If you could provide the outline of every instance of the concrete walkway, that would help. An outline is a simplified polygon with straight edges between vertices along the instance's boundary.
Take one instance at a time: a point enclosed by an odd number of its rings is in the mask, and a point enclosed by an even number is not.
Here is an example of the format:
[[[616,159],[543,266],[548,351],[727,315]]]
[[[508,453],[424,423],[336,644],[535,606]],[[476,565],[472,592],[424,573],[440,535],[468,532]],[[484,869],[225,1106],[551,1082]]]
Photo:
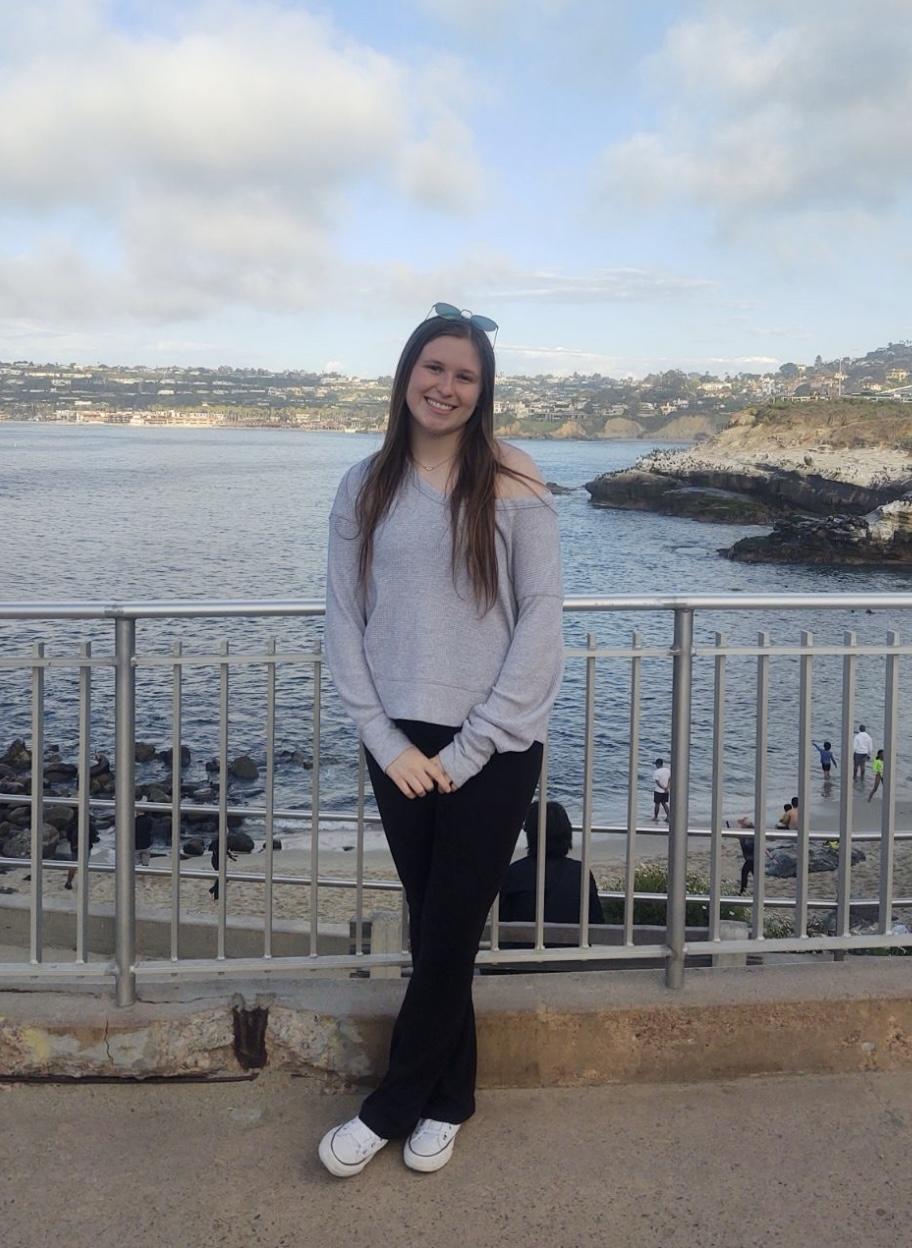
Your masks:
[[[912,1212],[912,1072],[764,1078],[712,1084],[669,1084],[481,1093],[478,1113],[460,1136],[453,1162],[438,1175],[418,1176],[404,1169],[399,1149],[391,1144],[358,1179],[334,1180],[322,1170],[314,1149],[322,1131],[356,1109],[357,1096],[316,1091],[306,1080],[275,1074],[235,1083],[0,1084],[0,1238],[5,1248],[124,1248],[249,1248],[413,1248],[596,1248],[808,1248],[906,1248]]]

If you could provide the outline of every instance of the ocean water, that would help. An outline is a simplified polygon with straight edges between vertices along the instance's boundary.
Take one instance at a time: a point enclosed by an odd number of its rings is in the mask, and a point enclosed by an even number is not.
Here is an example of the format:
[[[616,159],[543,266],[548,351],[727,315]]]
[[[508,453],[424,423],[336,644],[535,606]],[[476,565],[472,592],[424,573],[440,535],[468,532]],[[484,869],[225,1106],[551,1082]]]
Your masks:
[[[328,511],[344,469],[377,447],[376,436],[257,430],[127,428],[0,423],[0,531],[4,536],[2,600],[61,600],[322,598]],[[805,568],[734,564],[716,552],[755,528],[698,524],[684,519],[592,508],[584,489],[558,497],[567,595],[578,596],[654,593],[747,593],[912,592],[912,574],[886,570]],[[778,644],[795,644],[804,628],[822,643],[840,641],[848,628],[864,643],[881,642],[892,627],[908,640],[912,613],[819,612],[802,615],[779,611],[697,616],[697,641],[710,644],[717,630],[733,641],[753,642],[762,629]],[[609,659],[598,664],[593,809],[597,821],[625,820],[629,741],[629,663]],[[280,648],[308,649],[320,643],[319,623],[281,620],[149,622],[138,625],[138,652],[163,655],[179,639],[187,652],[212,653],[222,640],[245,652],[274,636]],[[727,810],[734,816],[752,807],[756,661],[736,658],[728,660],[725,773]],[[571,659],[551,726],[551,790],[578,820],[581,812],[584,662]],[[796,790],[798,659],[784,656],[771,662],[769,792],[771,814]],[[547,479],[575,488],[602,472],[626,467],[651,448],[643,442],[565,442],[525,443]],[[642,816],[651,816],[652,760],[670,753],[671,663],[666,658],[643,661],[638,788]],[[323,683],[321,805],[328,810],[351,810],[354,798],[354,735],[327,678]],[[203,762],[217,751],[218,680],[213,667],[195,667],[185,670],[183,738],[194,754],[190,776],[204,778]],[[264,668],[254,664],[231,670],[230,752],[263,756],[265,735]],[[90,640],[97,655],[113,651],[113,626],[81,623],[0,624],[0,652],[26,654],[37,639],[54,655],[73,654],[79,642]],[[604,644],[627,645],[635,628],[646,645],[671,642],[671,613],[567,616],[566,644],[583,645],[588,631]],[[693,707],[692,812],[698,821],[708,817],[712,710],[712,659],[697,659]],[[310,752],[313,689],[307,667],[288,667],[279,672],[277,747]],[[138,670],[137,737],[167,746],[170,738],[170,674],[159,667]],[[76,743],[77,678],[67,670],[47,671],[47,739],[70,756]],[[814,665],[814,736],[833,738],[838,758],[842,659],[822,656]],[[29,676],[0,670],[0,753],[12,738],[29,735]],[[858,666],[857,710],[879,744],[882,736],[884,661],[863,657]],[[113,682],[109,670],[98,670],[93,683],[93,749],[112,751]],[[309,805],[312,773],[288,763],[277,770],[277,804],[303,808]],[[910,660],[902,672],[900,794],[912,792],[909,736]],[[256,781],[244,791],[254,801],[263,793]]]

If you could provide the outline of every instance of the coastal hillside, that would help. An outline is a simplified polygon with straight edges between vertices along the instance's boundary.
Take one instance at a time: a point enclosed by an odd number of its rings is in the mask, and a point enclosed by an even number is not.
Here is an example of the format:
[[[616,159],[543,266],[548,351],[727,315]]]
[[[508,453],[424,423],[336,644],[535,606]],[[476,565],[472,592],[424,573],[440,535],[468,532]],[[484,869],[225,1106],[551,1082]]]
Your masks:
[[[747,453],[783,448],[884,449],[912,452],[912,404],[893,401],[871,401],[846,399],[807,403],[798,401],[779,401],[752,408],[734,415],[727,427],[703,447],[704,452],[711,448],[720,452]]]

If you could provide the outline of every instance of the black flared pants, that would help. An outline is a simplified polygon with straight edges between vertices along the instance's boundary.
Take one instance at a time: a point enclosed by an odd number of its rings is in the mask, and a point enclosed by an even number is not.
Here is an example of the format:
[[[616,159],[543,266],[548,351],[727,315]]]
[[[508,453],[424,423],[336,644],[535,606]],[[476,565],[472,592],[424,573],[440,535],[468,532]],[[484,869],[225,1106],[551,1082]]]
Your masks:
[[[369,772],[388,843],[408,900],[413,969],[392,1037],[388,1070],[379,1087],[364,1100],[359,1117],[376,1133],[388,1139],[407,1135],[421,1117],[461,1124],[474,1113],[476,1042],[472,992],[474,962],[485,921],[510,861],[539,776],[543,747],[537,742],[524,752],[495,753],[482,770],[452,794],[431,793],[419,798],[406,798],[367,753]],[[396,724],[425,755],[433,756],[454,738],[457,728],[400,719]]]

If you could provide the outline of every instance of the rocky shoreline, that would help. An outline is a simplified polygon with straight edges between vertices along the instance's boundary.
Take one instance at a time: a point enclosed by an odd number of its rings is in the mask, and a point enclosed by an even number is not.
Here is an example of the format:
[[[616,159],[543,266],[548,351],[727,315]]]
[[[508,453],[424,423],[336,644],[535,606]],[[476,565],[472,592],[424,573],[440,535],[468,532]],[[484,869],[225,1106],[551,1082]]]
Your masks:
[[[160,810],[143,811],[142,805],[168,806],[172,799],[172,750],[137,740],[134,760],[149,778],[136,784],[135,850],[146,854],[154,845],[170,847],[172,836],[171,813]],[[203,762],[206,780],[183,780],[193,758],[187,745],[180,746],[180,850],[182,858],[199,857],[212,850],[219,826],[217,807],[220,794],[220,761],[214,758]],[[71,856],[77,849],[77,810],[54,799],[75,799],[78,765],[64,760],[58,747],[50,744],[44,752],[44,816],[42,834],[42,857]],[[31,852],[31,806],[12,802],[0,804],[0,857],[28,859]],[[30,796],[32,753],[23,740],[17,738],[0,757],[0,789],[7,797]],[[228,805],[237,806],[249,795],[249,786],[258,780],[263,762],[244,752],[228,760]],[[115,795],[115,778],[108,756],[96,753],[90,766],[90,796],[111,800]],[[241,814],[228,814],[227,846],[232,852],[249,853],[255,849],[254,838],[242,829],[246,818]],[[303,750],[276,751],[275,766],[309,770],[313,762]],[[114,812],[89,815],[90,845],[97,844],[102,831],[113,828]]]
[[[724,434],[713,445],[677,452],[658,450],[641,458],[633,468],[600,476],[584,485],[596,507],[644,510],[716,523],[772,525],[771,533],[743,538],[719,553],[738,561],[912,567],[912,457],[907,451],[881,447],[848,450],[826,447],[767,448],[741,452],[725,445]]]

